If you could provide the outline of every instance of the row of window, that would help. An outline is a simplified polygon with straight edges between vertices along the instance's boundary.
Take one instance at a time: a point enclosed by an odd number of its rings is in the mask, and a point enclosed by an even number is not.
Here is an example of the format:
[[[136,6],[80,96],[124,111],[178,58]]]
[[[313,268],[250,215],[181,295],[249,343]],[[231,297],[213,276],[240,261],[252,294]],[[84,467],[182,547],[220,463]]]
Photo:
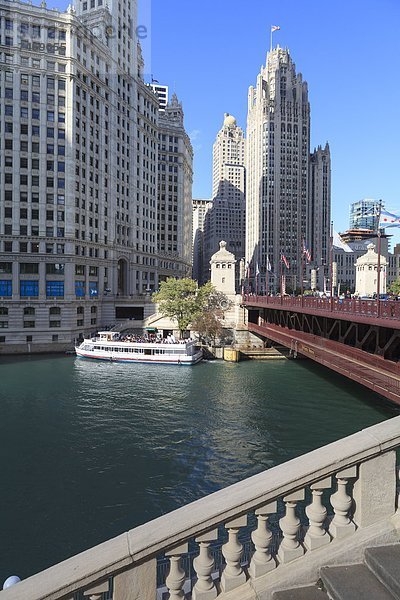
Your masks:
[[[39,226],[32,226],[28,232],[28,225],[20,225],[19,230],[19,235],[25,236],[30,235],[35,236],[39,236]],[[65,229],[62,227],[57,227],[55,232],[53,227],[46,227],[46,231],[45,233],[46,237],[51,237],[64,238],[65,234]],[[4,224],[4,235],[15,235],[15,231],[13,231],[11,224]],[[23,242],[22,249],[20,244],[20,252],[27,252],[27,243]],[[10,249],[5,251],[11,251]],[[36,250],[31,250],[34,252]]]
[[[19,270],[20,274],[39,274],[39,263],[32,263],[19,263]],[[46,263],[46,273],[60,275],[64,274],[65,265],[60,263]],[[12,274],[12,262],[0,262],[0,274]],[[96,269],[96,273],[89,273],[92,274],[97,274],[97,266]]]
[[[12,241],[5,241],[3,244],[4,252],[9,253],[13,252],[26,253],[39,253],[40,246],[38,242],[19,242],[16,248],[17,241],[14,245]],[[57,244],[45,243],[45,250],[46,254],[56,254],[60,255],[64,254],[65,250],[65,244]],[[92,256],[93,252],[89,252],[90,256]],[[84,256],[85,252],[80,255]]]
[[[36,321],[32,320],[23,320],[23,328],[36,328]],[[49,328],[61,328],[61,320],[56,320],[52,319],[54,320],[49,320]],[[9,322],[0,320],[0,329],[9,329]],[[85,325],[83,319],[77,319],[77,326],[80,327]],[[97,325],[97,318],[93,317],[95,318],[91,318],[90,323],[92,325]]]
[[[23,309],[23,316],[35,316],[36,312],[36,307],[28,306]],[[61,307],[57,306],[49,307],[49,316],[54,316],[61,315]],[[7,316],[9,315],[9,308],[5,306],[0,306],[0,317]],[[84,307],[80,305],[77,309],[77,315],[84,315]],[[92,315],[97,314],[97,306],[90,306],[90,312]]]
[[[4,21],[4,27],[6,31],[14,31],[14,22],[17,27],[17,31],[24,35],[30,34],[35,38],[39,38],[42,32],[47,30],[47,37],[50,39],[56,39],[56,32],[59,40],[64,41],[66,40],[66,29],[58,29],[52,26],[46,27],[36,24],[32,24],[23,21],[21,22],[17,20],[15,22],[11,19],[5,18]]]
[[[30,297],[32,298],[39,297],[39,280],[20,280],[19,285],[20,297]],[[46,281],[46,297],[55,298],[57,297],[64,298],[64,281]],[[0,297],[12,297],[12,280],[0,280]],[[86,283],[83,281],[75,281],[75,296],[82,298],[86,296]],[[94,298],[98,297],[98,283],[93,281],[89,283],[89,297]]]
[[[33,336],[31,335],[27,335],[26,338],[26,343],[31,343],[33,340]],[[58,342],[59,340],[59,338],[57,334],[53,335],[52,336],[52,342]],[[0,343],[5,343],[6,341],[6,336],[2,335],[0,335]]]
[[[57,87],[59,91],[66,91],[66,80],[62,78],[55,79],[57,78],[47,76],[46,86],[48,90],[49,89],[56,90],[56,80],[57,82]],[[33,87],[40,87],[41,81],[40,75],[21,74],[21,85],[28,85],[30,80]],[[6,83],[14,83],[14,75],[13,71],[5,71],[4,78]],[[7,87],[5,89],[5,98],[13,98],[13,88]]]
[[[39,175],[32,175],[30,179],[31,187],[35,186],[38,187],[40,182]],[[29,182],[28,175],[20,174],[19,179],[20,186],[21,185],[27,186]],[[4,178],[4,182],[9,185],[13,184],[13,173],[5,173]],[[52,177],[46,177],[46,187],[50,188],[54,188],[55,179]],[[57,178],[57,188],[65,189],[65,178]],[[58,172],[65,172],[65,163],[58,163]],[[15,177],[14,182],[16,183],[15,178]]]
[[[20,140],[19,145],[20,151],[25,152],[31,151],[33,153],[40,154],[40,143],[38,142],[32,141],[30,145],[28,145],[28,140]],[[14,146],[12,139],[4,139],[4,150],[13,150]],[[55,133],[54,128],[47,128],[47,138],[55,138]],[[65,140],[65,130],[58,129],[58,140]],[[54,144],[50,144],[50,147],[53,147],[53,154],[54,152]],[[59,153],[65,155],[65,150]],[[17,143],[15,148],[17,150]]]

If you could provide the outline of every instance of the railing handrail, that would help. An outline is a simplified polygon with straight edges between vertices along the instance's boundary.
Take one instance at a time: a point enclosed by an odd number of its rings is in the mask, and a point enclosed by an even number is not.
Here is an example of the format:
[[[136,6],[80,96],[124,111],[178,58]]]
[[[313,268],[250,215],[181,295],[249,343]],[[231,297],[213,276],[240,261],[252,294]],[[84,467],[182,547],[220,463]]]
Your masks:
[[[334,297],[332,299],[309,296],[300,297],[284,296],[268,296],[244,295],[243,300],[244,305],[261,305],[264,307],[279,307],[283,309],[289,309],[293,307],[302,311],[313,310],[335,313],[335,317],[338,313],[363,317],[398,321],[400,317],[400,302],[395,300],[390,300],[380,301],[380,310],[378,310],[378,303],[376,299],[363,299],[359,298],[345,299]]]
[[[400,446],[400,416],[398,416],[315,450],[232,485],[138,527],[60,563],[0,593],[3,600],[19,600],[24,597],[34,600],[54,600],[66,597],[76,590],[89,586],[125,569],[130,565],[146,562],[166,550],[178,546],[185,541],[214,528],[221,523],[226,523],[236,517],[247,513],[274,500],[357,464]]]

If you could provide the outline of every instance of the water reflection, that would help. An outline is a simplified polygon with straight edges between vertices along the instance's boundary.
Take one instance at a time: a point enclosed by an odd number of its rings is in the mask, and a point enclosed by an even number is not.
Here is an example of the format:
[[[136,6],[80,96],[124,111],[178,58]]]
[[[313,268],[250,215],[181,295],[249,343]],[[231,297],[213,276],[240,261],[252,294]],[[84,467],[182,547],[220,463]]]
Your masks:
[[[0,579],[14,572],[24,577],[77,552],[213,491],[393,415],[398,411],[384,404],[372,393],[318,366],[303,362],[238,363],[203,363],[193,368],[146,365],[130,365],[65,358],[46,357],[39,360],[3,360],[0,364],[0,435],[3,489],[2,493]]]

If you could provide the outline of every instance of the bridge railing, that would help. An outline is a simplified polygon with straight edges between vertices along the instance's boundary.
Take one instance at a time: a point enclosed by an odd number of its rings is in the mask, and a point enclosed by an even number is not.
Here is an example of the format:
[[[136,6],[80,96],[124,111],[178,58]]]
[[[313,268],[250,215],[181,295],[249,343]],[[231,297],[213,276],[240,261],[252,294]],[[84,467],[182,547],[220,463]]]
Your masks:
[[[374,300],[348,299],[307,297],[294,297],[266,296],[244,295],[244,304],[276,307],[281,306],[285,308],[318,310],[327,312],[344,313],[361,316],[378,317],[378,302]],[[400,319],[400,301],[393,301],[388,300],[379,302],[379,318],[396,320]]]
[[[164,598],[179,599],[190,597],[195,600],[223,599],[226,593],[250,582],[255,587],[295,559],[297,566],[309,554],[325,546],[329,552],[345,538],[350,538],[367,527],[393,516],[396,510],[396,484],[395,449],[400,446],[400,417],[396,417],[263,472],[201,499],[67,560],[0,593],[0,598],[6,600],[68,600],[80,598],[123,600]],[[158,582],[163,588],[157,591],[157,577],[156,562],[160,556],[169,562],[167,574]],[[242,533],[251,532],[251,549],[245,565]],[[213,545],[218,541],[222,546],[223,559],[215,566]],[[181,563],[190,561],[191,579]]]

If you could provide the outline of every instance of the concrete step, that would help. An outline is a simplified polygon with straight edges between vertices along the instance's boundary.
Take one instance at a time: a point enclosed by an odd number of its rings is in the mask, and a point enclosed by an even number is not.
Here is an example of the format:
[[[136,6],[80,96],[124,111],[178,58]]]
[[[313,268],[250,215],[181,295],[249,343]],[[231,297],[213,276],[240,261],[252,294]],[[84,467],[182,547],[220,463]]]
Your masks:
[[[337,567],[323,567],[320,572],[321,578],[329,596],[333,600],[356,600],[360,599],[377,600],[394,600],[395,596],[392,595],[387,589],[364,564],[356,564],[356,565]]]
[[[328,596],[323,590],[316,586],[307,586],[303,587],[300,587],[283,591],[275,592],[273,595],[273,600],[328,600]]]
[[[365,552],[365,562],[369,568],[375,575],[379,581],[383,582],[384,584],[391,592],[395,598],[400,598],[400,544],[395,544],[379,547],[367,548]]]

